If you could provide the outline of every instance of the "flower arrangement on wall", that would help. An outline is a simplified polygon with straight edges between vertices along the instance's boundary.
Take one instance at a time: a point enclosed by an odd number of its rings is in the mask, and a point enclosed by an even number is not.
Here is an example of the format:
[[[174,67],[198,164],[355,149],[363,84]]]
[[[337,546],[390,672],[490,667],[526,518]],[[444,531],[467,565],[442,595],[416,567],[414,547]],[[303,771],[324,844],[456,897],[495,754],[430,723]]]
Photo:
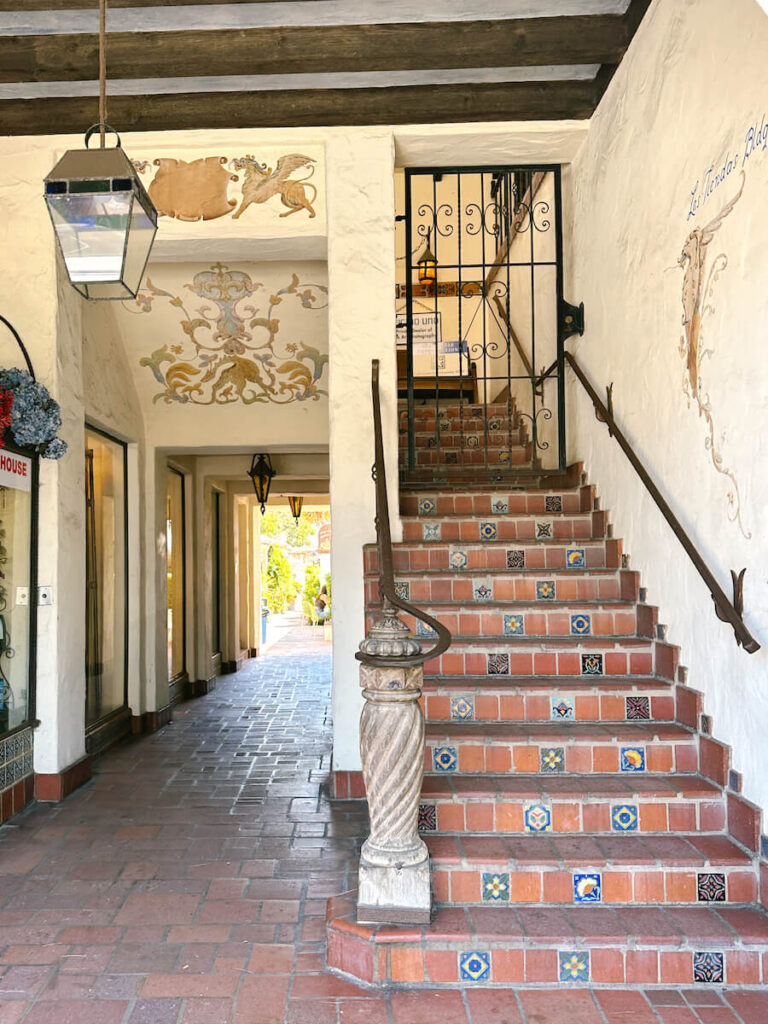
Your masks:
[[[62,422],[59,404],[53,399],[45,386],[35,381],[28,371],[14,368],[0,370],[0,448],[4,447],[3,439],[8,431],[18,446],[49,459],[59,460],[67,451],[67,444],[56,436]]]

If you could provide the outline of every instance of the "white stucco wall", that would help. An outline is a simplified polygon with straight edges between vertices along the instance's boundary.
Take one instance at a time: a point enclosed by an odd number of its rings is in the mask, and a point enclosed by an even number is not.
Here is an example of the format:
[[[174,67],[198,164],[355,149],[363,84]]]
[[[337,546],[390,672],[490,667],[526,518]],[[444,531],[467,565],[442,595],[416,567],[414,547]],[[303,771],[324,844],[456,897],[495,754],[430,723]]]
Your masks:
[[[569,376],[569,460],[583,459],[649,593],[690,671],[689,684],[705,693],[705,710],[714,717],[714,735],[732,745],[734,767],[744,773],[745,795],[768,807],[768,749],[764,740],[768,701],[768,487],[763,450],[768,424],[768,373],[765,360],[766,286],[765,234],[768,227],[768,151],[763,142],[745,158],[749,128],[759,131],[768,113],[768,19],[753,0],[655,0],[593,119],[587,141],[572,164],[571,231],[566,221],[567,269],[566,298],[586,303],[585,337],[569,343],[600,393],[613,380],[616,417],[728,594],[730,569],[746,567],[745,619],[764,649],[750,656],[737,648],[730,628],[716,619],[708,592],[617,446],[595,420],[588,399]],[[712,289],[703,299],[700,344],[707,351],[700,368],[702,392],[709,395],[716,447],[738,484],[745,535],[729,517],[728,495],[734,484],[713,466],[706,420],[683,394],[684,359],[681,353],[684,268],[677,263],[690,232],[714,224],[705,254],[709,269],[723,252],[728,262],[708,282]],[[716,217],[738,192],[745,173],[744,192],[719,226]],[[724,181],[711,188],[724,167]]]

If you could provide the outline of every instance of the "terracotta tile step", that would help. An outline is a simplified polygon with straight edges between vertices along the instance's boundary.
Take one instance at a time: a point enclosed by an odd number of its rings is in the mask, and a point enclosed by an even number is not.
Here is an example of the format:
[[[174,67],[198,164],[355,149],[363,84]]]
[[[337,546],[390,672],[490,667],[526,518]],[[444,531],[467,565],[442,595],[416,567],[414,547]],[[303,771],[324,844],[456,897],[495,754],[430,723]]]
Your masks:
[[[441,836],[431,832],[422,832],[431,854],[433,895],[437,904],[474,904],[497,906],[525,903],[568,905],[633,904],[749,903],[758,902],[758,875],[751,858],[725,836],[640,836],[633,834],[610,836],[529,836],[517,838],[498,836]]]
[[[637,575],[623,570],[608,569],[568,570],[516,570],[494,569],[476,573],[461,571],[432,571],[428,570],[398,571],[396,583],[403,598],[419,605],[445,601],[477,605],[498,602],[536,602],[537,606],[556,606],[557,602],[582,601],[637,601],[638,594]],[[377,573],[367,572],[365,579],[365,598],[368,606],[379,600]]]
[[[617,638],[595,638],[589,643],[581,637],[543,638],[522,638],[510,639],[505,645],[497,639],[483,646],[478,640],[468,641],[455,640],[445,653],[424,663],[424,672],[429,675],[504,676],[556,675],[562,677],[581,677],[606,674],[615,675],[641,675],[656,674],[670,679],[674,678],[674,660],[665,645],[641,639]],[[665,671],[666,660],[670,660],[669,668]]]
[[[475,543],[483,541],[482,529],[488,529],[489,522],[496,525],[496,540],[520,541],[527,544],[539,542],[568,541],[576,539],[601,540],[605,539],[605,518],[602,513],[580,514],[571,513],[548,517],[540,520],[530,517],[495,516],[489,519],[472,518],[467,514],[449,517],[437,516],[403,518],[403,542],[430,543],[462,542]],[[547,529],[552,536],[539,537],[536,531],[541,528]],[[583,561],[578,552],[574,557],[577,569]]]
[[[586,485],[566,489],[530,488],[523,490],[512,488],[509,483],[503,483],[491,489],[485,488],[474,489],[468,493],[434,488],[430,491],[409,492],[406,488],[400,491],[400,509],[403,515],[419,515],[419,499],[431,498],[435,504],[435,515],[464,514],[490,514],[501,505],[506,504],[508,512],[495,514],[555,516],[558,507],[566,514],[586,513],[593,510],[594,498],[594,488]],[[559,498],[559,502],[552,499]]]
[[[608,725],[600,723],[484,723],[452,721],[448,723],[429,723],[426,730],[425,771],[451,770],[460,773],[478,773],[538,772],[542,776],[569,773],[602,773],[631,772],[636,765],[649,772],[693,772],[699,769],[697,735],[673,723],[636,722]]]
[[[652,906],[492,907],[439,907],[430,926],[357,925],[354,893],[329,901],[327,916],[328,966],[383,988],[408,982],[450,987],[534,986],[545,982],[577,987],[588,983],[627,987],[694,985],[703,989],[707,985],[757,986],[768,981],[768,916],[760,907],[698,906],[664,909]]]
[[[478,574],[493,570],[516,571],[517,566],[509,567],[507,553],[511,545],[508,538],[492,538],[479,543],[468,541],[455,545],[444,543],[427,545],[422,542],[404,542],[393,544],[393,563],[395,571],[459,571]],[[515,541],[516,557],[522,559],[526,570],[552,571],[568,569],[573,572],[580,572],[584,568],[620,568],[621,544],[615,539],[581,540],[577,543],[559,539],[545,542]],[[364,572],[378,572],[378,552],[372,544],[364,547]],[[578,548],[583,566],[573,566],[573,554],[568,553]]]
[[[436,413],[442,418],[457,417],[461,414],[465,415],[469,414],[477,417],[494,416],[506,416],[509,408],[505,402],[481,403],[472,403],[464,402],[460,405],[456,403],[446,404],[440,399],[437,408],[431,399],[428,404],[414,404],[414,419],[435,418]],[[399,416],[407,415],[407,402],[398,402],[398,408]],[[512,407],[512,415],[517,414],[513,402]]]
[[[473,419],[450,425],[449,429],[442,428],[438,431],[433,421],[422,421],[416,425],[417,429],[414,433],[414,445],[417,450],[437,447],[439,441],[440,448],[450,448],[468,450],[476,448],[498,448],[511,444],[527,444],[530,440],[523,424],[514,425],[509,430],[506,422],[496,430],[489,430],[486,437],[484,421]],[[408,431],[401,427],[399,435],[399,445],[401,450],[408,450]]]
[[[432,722],[457,720],[467,716],[474,721],[540,722],[620,722],[647,718],[652,721],[672,721],[675,717],[675,696],[670,690],[671,681],[626,677],[598,677],[595,685],[567,682],[556,679],[525,681],[509,677],[509,683],[500,683],[497,677],[478,677],[470,683],[464,676],[446,679],[430,677],[424,681],[422,703],[426,718]]]
[[[481,449],[425,450],[417,449],[415,453],[415,470],[425,470],[436,467],[449,469],[458,468],[488,469],[497,470],[500,465],[523,466],[530,464],[531,454],[531,446],[513,446],[509,448],[500,448],[486,452]],[[400,462],[405,465],[404,452]]]
[[[725,826],[726,812],[722,789],[696,774],[661,774],[638,771],[615,774],[464,774],[444,770],[436,774],[425,774],[421,799],[424,814],[432,816],[428,808],[433,806],[438,832],[557,833],[615,833],[624,829],[645,832],[721,832]],[[616,808],[629,808],[625,815]]]

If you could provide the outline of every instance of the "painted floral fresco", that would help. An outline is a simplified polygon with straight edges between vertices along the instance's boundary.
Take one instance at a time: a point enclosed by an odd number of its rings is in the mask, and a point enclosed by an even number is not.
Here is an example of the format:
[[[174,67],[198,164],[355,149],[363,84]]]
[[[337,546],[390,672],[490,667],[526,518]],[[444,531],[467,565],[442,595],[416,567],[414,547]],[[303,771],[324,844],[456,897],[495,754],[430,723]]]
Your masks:
[[[154,286],[148,277],[135,301],[123,304],[135,314],[149,313],[155,303],[163,300],[179,310],[179,340],[170,340],[138,362],[153,374],[161,389],[154,395],[155,402],[221,405],[237,402],[286,404],[297,401],[316,401],[329,393],[322,386],[328,355],[302,341],[280,338],[280,305],[297,302],[302,310],[315,311],[327,306],[327,287],[314,283],[303,283],[295,272],[287,284],[272,294],[245,272],[217,263],[194,275],[192,282],[184,286],[185,295],[175,295]]]
[[[704,348],[702,325],[705,317],[714,313],[713,297],[715,284],[729,263],[726,254],[720,251],[708,264],[709,247],[722,223],[731,212],[743,193],[745,176],[742,170],[742,182],[738,191],[706,226],[694,229],[687,237],[677,262],[683,273],[682,297],[683,313],[682,322],[684,333],[680,340],[679,353],[684,360],[683,387],[689,406],[694,401],[709,430],[704,446],[710,452],[715,469],[729,479],[731,485],[728,495],[729,519],[737,523],[743,535],[749,540],[752,536],[744,527],[741,514],[741,501],[737,479],[733,471],[726,466],[715,440],[715,427],[710,397],[703,382],[702,371],[704,360],[712,355],[713,349]]]

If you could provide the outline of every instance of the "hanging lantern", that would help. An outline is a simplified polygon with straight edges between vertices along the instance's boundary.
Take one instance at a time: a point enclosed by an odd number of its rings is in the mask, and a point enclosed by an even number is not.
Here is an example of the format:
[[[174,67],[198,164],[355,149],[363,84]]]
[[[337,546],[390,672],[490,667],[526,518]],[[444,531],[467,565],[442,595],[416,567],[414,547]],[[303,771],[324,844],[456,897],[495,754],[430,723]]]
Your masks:
[[[45,179],[45,199],[70,282],[86,299],[128,299],[137,296],[157,228],[157,213],[131,162],[121,147],[119,135],[107,124],[106,51],[106,16],[107,0],[99,0],[99,122],[86,131],[84,149],[67,151]],[[91,137],[98,129],[100,136],[100,149],[91,151],[88,147]],[[112,149],[105,148],[106,132],[116,135],[117,145]]]
[[[254,454],[248,474],[252,481],[257,499],[260,504],[261,513],[264,514],[272,479],[277,474],[272,466],[270,456],[266,454]]]
[[[426,285],[435,283],[437,278],[437,260],[430,247],[431,239],[431,230],[428,230],[426,244],[425,248],[417,262],[419,283]]]
[[[87,149],[90,138],[101,126],[95,125],[85,135],[85,149],[68,150],[45,179],[45,199],[70,282],[86,299],[127,299],[137,296],[157,228],[157,213],[130,160],[121,147],[118,135],[116,148]]]
[[[297,523],[298,524],[302,509],[303,503],[303,496],[289,496],[288,501],[292,515]]]

